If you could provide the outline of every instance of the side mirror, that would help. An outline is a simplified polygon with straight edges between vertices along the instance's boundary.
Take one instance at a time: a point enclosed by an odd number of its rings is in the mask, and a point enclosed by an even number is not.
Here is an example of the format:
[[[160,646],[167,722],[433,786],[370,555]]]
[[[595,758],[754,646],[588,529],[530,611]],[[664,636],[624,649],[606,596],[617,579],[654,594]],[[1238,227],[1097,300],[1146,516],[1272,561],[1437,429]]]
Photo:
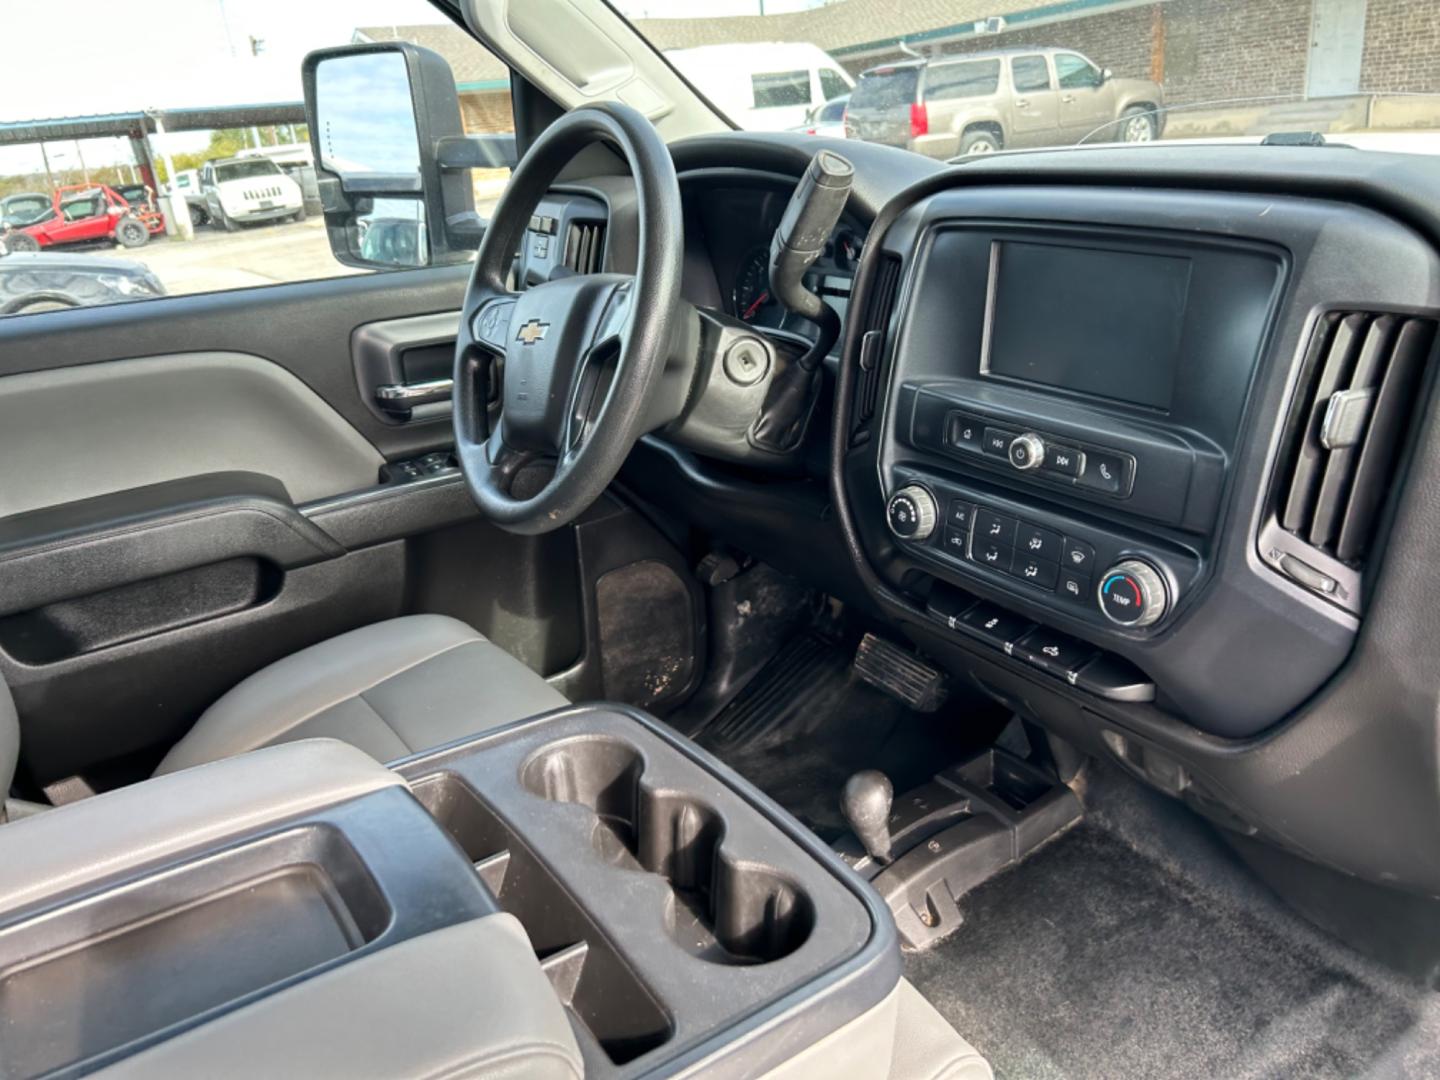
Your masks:
[[[450,66],[439,54],[406,42],[385,42],[314,51],[302,64],[306,114],[328,235],[335,257],[346,266],[394,268],[461,263],[471,258],[486,225],[476,212],[469,168],[514,165],[514,136],[470,138],[464,134],[459,99]]]
[[[1102,84],[1109,81],[1114,78],[1113,70],[1107,67],[1102,70],[1101,75],[1101,80]]]

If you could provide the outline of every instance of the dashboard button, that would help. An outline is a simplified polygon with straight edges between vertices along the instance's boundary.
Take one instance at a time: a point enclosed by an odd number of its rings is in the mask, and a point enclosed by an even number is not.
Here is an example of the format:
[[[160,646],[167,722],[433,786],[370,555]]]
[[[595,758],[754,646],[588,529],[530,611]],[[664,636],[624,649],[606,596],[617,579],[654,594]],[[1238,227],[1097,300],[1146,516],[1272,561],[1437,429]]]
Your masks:
[[[958,558],[964,558],[968,548],[968,531],[947,525],[943,532],[942,545],[948,553]]]
[[[1079,473],[1082,459],[1081,451],[1073,447],[1047,443],[1043,467],[1044,471],[1075,478]]]
[[[977,539],[976,543],[971,552],[971,560],[1001,571],[1010,572],[1013,560],[1013,550],[1008,546],[999,544],[982,542]]]
[[[1020,552],[1014,558],[1011,571],[1016,577],[1042,589],[1051,590],[1055,588],[1058,575],[1058,565],[1040,558],[1032,557]]]
[[[1010,444],[1017,437],[1017,433],[1009,430],[988,427],[984,429],[983,441],[983,450],[985,454],[1008,459]]]
[[[978,507],[975,513],[975,536],[978,541],[1002,545],[1008,548],[1013,547],[1019,523],[1017,519],[996,513],[983,507]]]
[[[1085,542],[1070,538],[1066,538],[1064,542],[1064,552],[1060,560],[1061,564],[1066,570],[1085,575],[1087,579],[1094,574],[1095,551],[1093,547]]]
[[[948,420],[947,443],[952,447],[976,453],[982,452],[984,439],[984,426],[972,417],[961,414],[952,414]]]
[[[1063,542],[1062,536],[1056,532],[1021,522],[1017,532],[1016,549],[1018,553],[1055,563],[1059,562],[1062,554]]]
[[[1079,472],[1076,482],[1080,486],[1109,495],[1128,494],[1130,483],[1130,460],[1122,454],[1106,451],[1087,451],[1084,456],[1083,469]]]
[[[927,604],[927,611],[944,621],[953,628],[956,624],[957,618],[977,602],[974,597],[942,585],[933,590]]]
[[[1062,567],[1059,574],[1056,590],[1063,599],[1075,603],[1088,604],[1091,594],[1091,578],[1089,574],[1082,574],[1076,573]]]
[[[954,621],[956,629],[964,630],[1008,652],[1012,643],[1025,635],[1035,625],[1030,621],[981,601]]]
[[[1010,443],[1007,455],[1010,464],[1019,471],[1031,470],[1039,467],[1045,459],[1045,444],[1039,436],[1033,433],[1027,433],[1019,436]]]
[[[1094,656],[1096,651],[1094,647],[1062,633],[1043,627],[1037,627],[1023,638],[1014,643],[1011,654],[1060,678],[1069,679],[1070,673],[1080,669]]]
[[[948,505],[947,514],[947,524],[958,529],[968,531],[976,508],[972,504],[960,499],[951,499]]]

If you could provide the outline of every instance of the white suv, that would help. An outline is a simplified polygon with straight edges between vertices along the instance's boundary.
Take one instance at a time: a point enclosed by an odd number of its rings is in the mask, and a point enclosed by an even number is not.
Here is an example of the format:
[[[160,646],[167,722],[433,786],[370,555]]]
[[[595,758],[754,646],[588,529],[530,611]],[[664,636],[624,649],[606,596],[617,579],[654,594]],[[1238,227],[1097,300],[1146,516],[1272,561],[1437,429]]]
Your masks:
[[[298,221],[305,216],[302,191],[299,185],[270,160],[256,157],[246,157],[207,162],[200,171],[200,188],[210,220],[228,231],[235,231],[240,225],[286,218]]]

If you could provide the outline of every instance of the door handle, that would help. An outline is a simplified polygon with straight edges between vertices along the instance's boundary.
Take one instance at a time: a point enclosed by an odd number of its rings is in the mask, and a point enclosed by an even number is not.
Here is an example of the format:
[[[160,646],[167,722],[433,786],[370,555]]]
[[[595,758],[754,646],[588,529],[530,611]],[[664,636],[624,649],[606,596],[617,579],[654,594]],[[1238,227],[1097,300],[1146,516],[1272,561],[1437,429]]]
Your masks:
[[[1061,96],[1061,102],[1067,104],[1074,103],[1075,99],[1074,95],[1070,94],[1065,94]]]
[[[1028,99],[1021,98],[1016,100],[1014,104],[1018,108],[1028,108],[1030,103],[1029,103]]]
[[[375,388],[375,398],[383,410],[405,413],[417,406],[451,400],[454,380],[446,378],[415,383],[401,384],[384,384]]]

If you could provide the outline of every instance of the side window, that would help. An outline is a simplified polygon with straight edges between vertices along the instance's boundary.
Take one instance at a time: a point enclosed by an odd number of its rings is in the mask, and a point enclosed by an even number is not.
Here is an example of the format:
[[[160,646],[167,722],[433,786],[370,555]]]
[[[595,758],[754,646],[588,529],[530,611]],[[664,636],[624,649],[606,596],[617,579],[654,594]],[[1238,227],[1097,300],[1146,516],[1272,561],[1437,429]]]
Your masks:
[[[990,60],[938,65],[928,68],[925,78],[925,97],[929,100],[945,100],[990,95],[998,91],[1000,72],[1000,60]]]
[[[165,61],[137,65],[134,50],[116,48],[113,19],[65,20],[63,49],[4,49],[0,82],[23,89],[0,106],[32,142],[6,143],[0,162],[0,317],[41,317],[46,308],[103,304],[375,272],[341,266],[328,243],[303,107],[301,62],[314,49],[403,39],[442,55],[454,76],[464,128],[470,135],[514,132],[509,68],[429,0],[304,4],[270,0],[208,0],[185,5],[186,19],[166,25]],[[422,225],[390,216],[365,241],[373,249],[396,253],[395,266],[421,264],[427,243]],[[54,41],[56,12],[45,4],[6,4],[5,42]],[[509,169],[471,170],[476,210],[489,218],[508,181]],[[65,252],[84,243],[83,260],[10,258],[23,251]],[[152,108],[161,123],[136,110],[137,103]],[[126,214],[106,212],[129,202]]]
[[[1091,62],[1078,54],[1070,53],[1057,53],[1055,57],[1055,65],[1060,89],[1087,89],[1098,88],[1103,82],[1102,73]]]
[[[1049,71],[1047,61],[1043,55],[1018,56],[1012,60],[1012,74],[1015,90],[1020,93],[1030,93],[1043,91],[1051,89]]]
[[[751,76],[753,107],[757,109],[811,104],[810,74],[806,69],[782,72],[758,73]]]
[[[819,72],[820,84],[824,100],[829,100],[849,93],[851,88],[839,72],[830,68],[821,68]]]

